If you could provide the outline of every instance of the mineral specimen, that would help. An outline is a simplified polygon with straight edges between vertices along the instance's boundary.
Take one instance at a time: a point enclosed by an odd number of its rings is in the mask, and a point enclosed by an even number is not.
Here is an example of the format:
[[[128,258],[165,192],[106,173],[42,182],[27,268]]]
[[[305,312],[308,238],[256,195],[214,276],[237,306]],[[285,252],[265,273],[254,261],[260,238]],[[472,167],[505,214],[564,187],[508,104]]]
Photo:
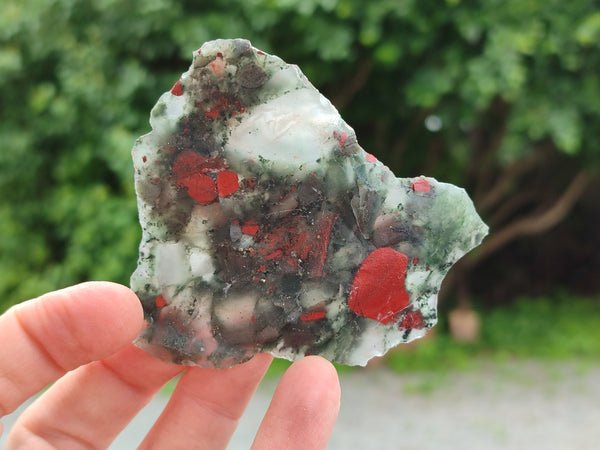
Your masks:
[[[208,42],[195,52],[191,67],[158,101],[151,114],[152,132],[138,139],[133,149],[138,207],[143,231],[138,268],[132,276],[132,287],[142,301],[148,326],[135,343],[153,355],[182,364],[222,368],[244,362],[260,351],[293,360],[314,353],[347,365],[364,365],[372,356],[381,355],[395,345],[420,337],[436,323],[436,300],[441,280],[454,262],[480,242],[488,231],[463,189],[428,178],[397,179],[388,168],[358,145],[354,131],[344,122],[333,105],[315,89],[297,67],[254,48],[246,40],[220,40]]]

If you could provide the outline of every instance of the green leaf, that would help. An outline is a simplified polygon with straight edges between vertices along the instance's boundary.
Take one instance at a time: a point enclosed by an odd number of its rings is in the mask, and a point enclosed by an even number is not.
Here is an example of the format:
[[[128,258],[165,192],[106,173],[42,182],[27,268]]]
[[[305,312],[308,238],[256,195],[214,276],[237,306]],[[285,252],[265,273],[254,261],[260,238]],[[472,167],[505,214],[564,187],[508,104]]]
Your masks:
[[[596,12],[586,17],[575,30],[574,35],[576,40],[581,44],[586,46],[590,46],[596,44],[597,47],[600,43],[600,12]]]
[[[577,153],[580,148],[582,131],[581,124],[579,116],[575,110],[568,107],[556,109],[550,113],[548,125],[550,134],[559,149],[570,155]]]
[[[430,108],[434,106],[440,101],[442,96],[446,94],[452,90],[454,86],[454,78],[444,67],[436,68],[429,67],[424,69],[417,71],[414,77],[407,86],[406,91],[406,97],[409,104]]]
[[[386,41],[376,47],[373,55],[373,59],[377,62],[385,66],[391,67],[395,65],[400,59],[403,53],[401,48],[396,42]]]

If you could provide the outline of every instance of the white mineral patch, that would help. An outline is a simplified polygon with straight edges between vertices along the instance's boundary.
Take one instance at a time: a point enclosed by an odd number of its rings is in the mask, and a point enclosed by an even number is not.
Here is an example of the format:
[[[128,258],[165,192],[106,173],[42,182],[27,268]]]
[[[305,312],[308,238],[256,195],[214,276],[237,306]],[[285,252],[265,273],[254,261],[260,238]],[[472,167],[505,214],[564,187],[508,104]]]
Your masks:
[[[210,240],[208,236],[208,232],[213,224],[213,217],[215,217],[215,208],[211,206],[196,206],[192,213],[190,220],[183,235],[184,240],[193,246],[208,251],[211,246]]]
[[[385,197],[383,207],[391,212],[395,212],[403,208],[407,198],[406,192],[401,188],[400,183],[396,183],[392,182],[392,184],[396,184],[397,189],[390,189]]]
[[[351,365],[359,365],[364,366],[372,357],[383,355],[387,349],[385,345],[385,328],[381,326],[374,321],[368,325],[356,344],[353,350],[346,355],[344,363]]]
[[[324,289],[323,287],[316,285],[310,286],[310,283],[306,289],[301,293],[300,297],[300,301],[303,306],[308,309],[314,306],[324,302],[324,300],[328,300],[334,296],[336,292],[331,289]]]
[[[196,248],[189,249],[189,259],[191,274],[195,277],[200,277],[206,281],[210,281],[212,279],[215,269],[211,256],[204,250]]]
[[[408,292],[418,292],[423,284],[427,282],[430,282],[429,278],[433,275],[431,271],[423,270],[418,270],[412,269],[407,272],[405,280],[405,287]]]
[[[174,96],[169,92],[165,92],[161,97],[152,112],[150,119],[150,123],[154,129],[155,128],[169,132],[174,129],[179,119],[189,113],[192,109],[192,107],[189,103],[189,99],[184,95],[178,97]]]
[[[282,60],[274,56],[270,56],[272,59],[272,63],[281,67],[273,73],[271,77],[261,90],[261,95],[263,102],[267,102],[273,98],[280,96],[282,92],[305,88],[311,85],[297,66],[285,64]]]
[[[164,285],[171,285],[182,284],[188,281],[190,276],[188,261],[188,256],[186,253],[186,248],[182,243],[168,242],[156,244],[157,275],[158,282]]]
[[[239,247],[243,249],[245,249],[250,248],[255,242],[251,235],[242,234],[242,235],[239,241]]]
[[[294,181],[299,181],[314,173],[322,174],[324,166],[322,159],[328,157],[336,142],[331,139],[338,126],[338,113],[329,102],[324,102],[317,90],[299,89],[248,110],[248,117],[233,129],[225,150],[232,167],[237,170],[249,163],[255,163],[262,159],[272,162],[275,169],[292,175]]]
[[[235,327],[242,325],[247,325],[251,323],[251,319],[254,313],[254,309],[257,301],[257,296],[250,294],[246,295],[242,294],[236,296],[232,295],[228,299],[217,302],[215,306],[215,314],[220,321],[230,326]]]

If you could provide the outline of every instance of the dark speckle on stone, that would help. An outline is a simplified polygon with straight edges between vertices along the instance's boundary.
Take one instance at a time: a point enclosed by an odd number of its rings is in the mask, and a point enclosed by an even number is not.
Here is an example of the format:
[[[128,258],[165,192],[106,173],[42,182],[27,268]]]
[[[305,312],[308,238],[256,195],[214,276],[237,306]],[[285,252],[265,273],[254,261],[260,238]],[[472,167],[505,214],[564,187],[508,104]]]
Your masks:
[[[238,78],[240,83],[242,87],[250,89],[255,89],[263,85],[267,81],[268,77],[267,73],[261,68],[257,65],[253,63],[249,63],[241,68],[238,74]]]

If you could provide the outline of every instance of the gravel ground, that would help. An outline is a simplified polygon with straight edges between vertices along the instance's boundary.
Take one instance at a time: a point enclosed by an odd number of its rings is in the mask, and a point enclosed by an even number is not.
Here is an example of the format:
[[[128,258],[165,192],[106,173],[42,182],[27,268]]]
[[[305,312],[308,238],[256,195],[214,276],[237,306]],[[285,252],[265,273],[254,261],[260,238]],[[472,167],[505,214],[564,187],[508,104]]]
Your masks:
[[[542,449],[547,450],[600,449],[600,363],[586,364],[577,361],[568,363],[529,361],[513,361],[500,363],[479,363],[476,368],[464,372],[407,374],[399,375],[384,369],[360,369],[341,375],[342,395],[342,408],[328,448],[332,450],[343,449],[379,450],[384,449],[426,450],[431,449]],[[277,383],[277,379],[268,379],[261,384],[229,446],[229,450],[248,449]],[[134,449],[166,403],[167,397],[159,394],[136,418],[110,448],[114,450]],[[8,430],[17,414],[2,419]]]

